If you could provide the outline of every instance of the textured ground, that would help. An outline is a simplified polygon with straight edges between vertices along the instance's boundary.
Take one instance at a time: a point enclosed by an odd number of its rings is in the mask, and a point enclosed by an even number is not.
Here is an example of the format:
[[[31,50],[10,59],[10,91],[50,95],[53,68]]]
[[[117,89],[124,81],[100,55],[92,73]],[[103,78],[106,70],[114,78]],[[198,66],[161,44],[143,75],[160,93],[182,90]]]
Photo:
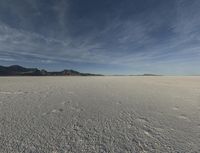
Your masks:
[[[122,153],[141,153],[150,152],[154,153],[158,152],[181,153],[200,153],[200,77],[6,77],[0,77],[0,153],[79,153],[101,152]]]

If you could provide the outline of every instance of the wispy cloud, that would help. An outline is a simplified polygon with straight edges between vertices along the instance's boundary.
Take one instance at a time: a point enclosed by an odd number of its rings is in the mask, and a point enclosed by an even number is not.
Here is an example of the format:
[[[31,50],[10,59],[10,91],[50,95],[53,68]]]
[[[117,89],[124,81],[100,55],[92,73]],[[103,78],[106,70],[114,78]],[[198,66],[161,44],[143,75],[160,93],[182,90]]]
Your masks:
[[[93,70],[96,64],[109,65],[124,67],[130,72],[138,72],[138,68],[142,72],[150,71],[167,72],[176,73],[176,70],[179,71],[181,66],[187,67],[187,73],[200,70],[195,64],[199,64],[200,58],[200,31],[199,29],[200,25],[199,12],[200,2],[196,0],[186,1],[188,0],[162,1],[148,2],[144,4],[137,1],[116,1],[111,3],[107,2],[89,2],[62,0],[55,1],[50,0],[48,4],[38,0],[34,1],[32,0],[16,2],[11,4],[4,0],[0,4],[0,65],[2,61],[36,61],[42,63],[52,64],[56,62],[63,64],[67,62],[89,63],[94,64]],[[184,69],[180,70],[186,73]]]

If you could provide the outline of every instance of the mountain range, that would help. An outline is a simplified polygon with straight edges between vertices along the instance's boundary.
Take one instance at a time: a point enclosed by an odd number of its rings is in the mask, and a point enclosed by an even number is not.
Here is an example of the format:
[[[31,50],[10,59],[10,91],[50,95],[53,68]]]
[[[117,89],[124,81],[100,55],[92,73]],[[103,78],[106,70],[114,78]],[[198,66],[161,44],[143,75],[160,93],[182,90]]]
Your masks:
[[[44,70],[41,70],[37,68],[27,68],[17,65],[13,65],[11,66],[0,66],[0,76],[102,76],[99,74],[83,73],[74,70],[68,69],[70,70],[66,69],[62,71],[49,72],[43,69]]]

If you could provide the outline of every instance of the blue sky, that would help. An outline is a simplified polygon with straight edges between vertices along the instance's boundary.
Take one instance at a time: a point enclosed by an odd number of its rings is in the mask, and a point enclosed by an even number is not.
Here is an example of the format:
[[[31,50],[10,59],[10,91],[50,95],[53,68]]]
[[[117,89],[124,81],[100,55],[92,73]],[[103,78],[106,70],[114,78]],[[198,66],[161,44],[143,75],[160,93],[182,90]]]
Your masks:
[[[152,73],[174,75],[187,75],[200,74],[200,0],[13,0],[0,0],[0,65],[6,65],[19,64],[28,67],[33,67],[44,68],[48,70],[58,70],[70,68],[85,72],[109,74],[133,74]]]

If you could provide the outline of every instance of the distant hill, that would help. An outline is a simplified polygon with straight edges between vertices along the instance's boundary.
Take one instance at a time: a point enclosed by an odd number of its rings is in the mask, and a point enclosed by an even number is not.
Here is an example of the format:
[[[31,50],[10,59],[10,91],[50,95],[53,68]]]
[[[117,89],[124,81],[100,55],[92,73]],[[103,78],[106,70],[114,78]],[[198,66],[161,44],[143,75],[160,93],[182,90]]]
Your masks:
[[[50,72],[49,72],[45,70],[40,70],[36,68],[27,68],[17,65],[14,65],[10,66],[7,67],[5,66],[0,66],[0,76],[102,76],[99,74],[83,73],[73,70],[68,70],[66,69],[62,71]]]
[[[141,76],[161,76],[163,75],[151,74],[144,74]]]
[[[162,76],[164,75],[152,74],[140,74],[136,75],[112,75],[115,76]]]

